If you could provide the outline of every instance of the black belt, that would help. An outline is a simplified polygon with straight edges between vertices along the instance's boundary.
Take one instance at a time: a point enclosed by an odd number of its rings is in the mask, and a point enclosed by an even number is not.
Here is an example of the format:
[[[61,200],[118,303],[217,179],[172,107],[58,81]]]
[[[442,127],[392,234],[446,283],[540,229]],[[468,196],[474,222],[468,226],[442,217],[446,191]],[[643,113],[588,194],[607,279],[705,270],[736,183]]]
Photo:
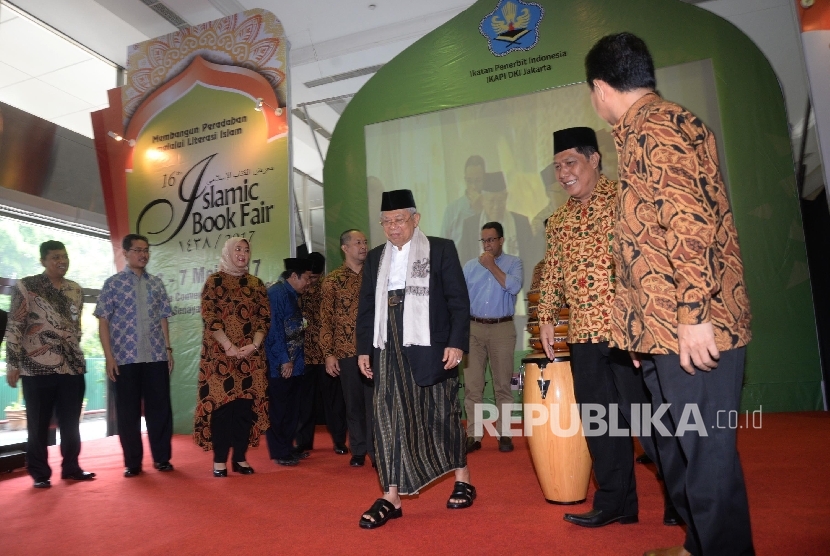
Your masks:
[[[391,290],[387,293],[389,294],[388,299],[388,306],[396,306],[404,302],[405,290]]]
[[[470,319],[471,321],[483,324],[496,324],[511,321],[513,320],[513,316],[508,316],[500,318],[482,318],[471,316]]]

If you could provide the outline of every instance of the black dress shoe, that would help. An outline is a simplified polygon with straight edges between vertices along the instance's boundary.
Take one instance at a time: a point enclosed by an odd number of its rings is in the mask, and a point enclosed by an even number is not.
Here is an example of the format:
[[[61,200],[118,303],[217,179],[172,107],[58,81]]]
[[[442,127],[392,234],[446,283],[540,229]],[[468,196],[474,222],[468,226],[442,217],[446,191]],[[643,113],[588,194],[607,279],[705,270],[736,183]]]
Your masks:
[[[87,481],[95,479],[96,474],[92,472],[79,471],[75,473],[62,476],[62,479],[68,480],[83,481]]]
[[[313,450],[313,446],[306,444],[302,444],[304,445],[298,445],[293,448],[293,452],[298,455]]]
[[[361,467],[365,465],[365,454],[363,455],[353,455],[350,460],[350,466],[355,467]]]
[[[172,464],[168,461],[164,462],[160,462],[154,463],[154,468],[162,472],[169,472],[174,470],[174,468]]]
[[[500,452],[510,452],[514,450],[514,445],[513,447],[512,438],[504,436],[499,438],[498,444]]]
[[[213,476],[218,478],[222,477],[226,477],[228,476],[228,472],[227,468],[223,469],[216,469],[214,466],[213,472]]]
[[[344,455],[349,453],[348,447],[343,443],[335,443],[334,446],[334,452],[339,455]]]
[[[636,458],[635,462],[639,464],[649,464],[654,463],[648,455],[644,453]]]
[[[679,514],[673,505],[665,507],[664,511],[663,524],[667,526],[675,526],[684,525],[685,523],[681,516]]]
[[[131,478],[131,477],[135,477],[141,474],[142,470],[140,467],[128,468],[130,467],[126,468],[125,467],[124,476],[124,477]]]
[[[564,514],[564,520],[577,525],[585,527],[601,527],[616,522],[623,524],[630,524],[638,522],[638,515],[623,515],[601,510],[594,509],[582,514],[574,514],[568,513]]]
[[[300,458],[294,455],[290,455],[285,457],[273,459],[272,461],[278,465],[287,466],[296,466],[299,464]]]
[[[232,462],[232,467],[233,471],[241,474],[246,475],[253,474],[254,472],[253,468],[249,466],[243,466],[236,462]]]
[[[51,487],[51,483],[49,479],[45,479],[47,480],[35,481],[33,485],[34,488],[43,489],[49,488]]]
[[[475,440],[475,438],[471,437],[467,437],[465,451],[466,449],[466,455],[474,451],[481,449],[482,446],[480,441]]]

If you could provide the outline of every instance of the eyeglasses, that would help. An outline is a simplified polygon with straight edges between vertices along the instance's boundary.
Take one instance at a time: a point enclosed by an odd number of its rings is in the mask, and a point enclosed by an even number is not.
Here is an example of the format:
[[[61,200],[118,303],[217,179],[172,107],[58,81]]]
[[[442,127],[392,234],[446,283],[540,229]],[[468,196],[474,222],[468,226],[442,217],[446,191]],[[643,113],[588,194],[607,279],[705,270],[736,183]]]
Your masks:
[[[401,218],[397,218],[393,220],[386,220],[382,219],[379,221],[380,225],[384,228],[398,227],[402,226],[406,223],[411,219],[413,215],[411,214],[407,219]]]
[[[138,254],[147,254],[151,253],[149,248],[144,249],[136,248],[132,248],[128,249],[128,251],[132,251]]]
[[[483,244],[488,245],[498,241],[503,236],[501,236],[494,238],[490,238],[480,239],[479,241]]]

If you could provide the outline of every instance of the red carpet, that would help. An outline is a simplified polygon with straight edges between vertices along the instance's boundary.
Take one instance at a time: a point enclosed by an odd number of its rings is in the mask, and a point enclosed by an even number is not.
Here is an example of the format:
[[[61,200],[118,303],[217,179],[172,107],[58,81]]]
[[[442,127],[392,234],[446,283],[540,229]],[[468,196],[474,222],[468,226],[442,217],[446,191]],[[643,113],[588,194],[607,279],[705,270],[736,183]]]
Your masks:
[[[59,480],[59,450],[52,447],[53,487],[45,491],[31,488],[32,481],[23,470],[0,477],[0,553],[5,556],[51,554],[419,554],[519,554],[638,555],[648,548],[679,544],[683,538],[681,529],[662,526],[662,500],[652,468],[637,465],[640,523],[587,530],[562,521],[563,512],[590,510],[591,492],[585,505],[565,507],[546,504],[539,488],[524,441],[516,437],[514,453],[499,453],[494,439],[486,437],[483,449],[470,455],[469,464],[479,496],[471,509],[450,511],[444,507],[454,481],[450,474],[414,499],[404,500],[404,517],[372,532],[357,528],[359,515],[379,496],[379,485],[371,467],[349,469],[347,456],[335,455],[328,435],[319,427],[312,456],[293,469],[271,464],[264,444],[248,453],[256,474],[218,479],[211,476],[211,454],[199,450],[187,435],[174,437],[174,473],[160,473],[151,469],[137,479],[124,479],[120,447],[115,437],[84,443],[80,459],[84,469],[98,473],[98,479],[87,484]],[[827,555],[830,542],[830,484],[826,476],[830,454],[830,416],[826,413],[764,414],[762,429],[740,430],[739,445],[747,481],[756,549],[760,555]]]

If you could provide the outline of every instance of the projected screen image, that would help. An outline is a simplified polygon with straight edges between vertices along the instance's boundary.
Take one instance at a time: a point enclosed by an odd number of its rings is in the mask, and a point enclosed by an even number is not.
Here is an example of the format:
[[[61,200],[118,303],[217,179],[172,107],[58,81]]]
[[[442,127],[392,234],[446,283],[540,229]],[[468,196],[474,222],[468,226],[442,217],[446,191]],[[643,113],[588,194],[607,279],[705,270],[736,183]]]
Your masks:
[[[543,257],[545,249],[544,222],[568,197],[547,168],[552,162],[552,134],[555,130],[576,126],[587,126],[596,130],[602,159],[603,174],[617,180],[617,158],[610,126],[593,113],[587,84],[579,83],[515,97],[373,124],[365,128],[367,159],[367,186],[370,220],[370,244],[375,247],[385,241],[384,231],[378,223],[382,190],[412,189],[421,216],[420,227],[428,235],[450,238],[455,241],[462,264],[480,255],[480,226],[489,221],[500,221],[505,231],[504,251],[520,257],[524,267],[524,290],[530,285],[533,268]],[[656,70],[658,90],[662,96],[691,110],[707,124],[719,140],[719,155],[724,163],[719,115],[713,69],[708,59]],[[482,172],[503,172],[506,184],[505,191],[480,193]],[[516,309],[518,315],[525,314],[524,298],[522,294]]]

